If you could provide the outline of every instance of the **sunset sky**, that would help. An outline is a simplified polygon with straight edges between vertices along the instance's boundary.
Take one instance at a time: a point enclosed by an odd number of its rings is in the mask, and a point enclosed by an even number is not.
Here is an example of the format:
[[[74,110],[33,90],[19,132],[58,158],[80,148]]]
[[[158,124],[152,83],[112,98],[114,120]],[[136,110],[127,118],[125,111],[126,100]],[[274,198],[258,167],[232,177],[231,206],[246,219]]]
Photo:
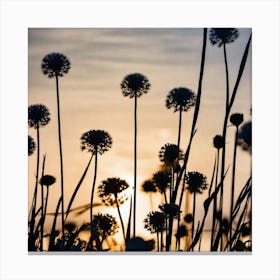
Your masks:
[[[126,180],[133,187],[133,137],[134,133],[133,118],[133,100],[122,95],[120,88],[121,81],[128,74],[138,72],[147,76],[151,84],[151,90],[138,100],[138,173],[137,186],[138,194],[137,229],[139,234],[147,234],[143,226],[143,219],[150,210],[149,197],[140,190],[143,181],[150,178],[158,169],[160,164],[158,152],[165,143],[176,143],[178,132],[178,114],[166,108],[165,99],[170,90],[177,87],[187,87],[197,92],[202,43],[202,29],[150,29],[106,29],[48,29],[30,28],[28,34],[28,49],[29,105],[42,103],[50,109],[51,122],[41,129],[41,154],[46,153],[46,164],[45,173],[57,177],[57,183],[50,188],[49,212],[53,211],[60,193],[59,164],[55,80],[47,78],[41,71],[41,60],[47,53],[60,52],[67,56],[71,63],[71,70],[60,80],[60,93],[62,140],[65,180],[65,199],[66,205],[90,157],[89,153],[80,149],[80,138],[83,133],[92,129],[102,129],[111,134],[113,141],[112,149],[99,157],[99,162],[96,187],[102,180],[116,176]],[[222,133],[225,102],[225,80],[223,54],[222,48],[211,46],[207,39],[206,56],[201,105],[197,126],[197,131],[189,158],[188,171],[198,171],[206,175],[210,183],[215,154],[212,142],[215,135]],[[251,50],[250,52],[232,112],[244,113],[244,121],[251,120]],[[242,28],[238,39],[233,43],[227,45],[231,93],[244,49],[252,30]],[[236,194],[240,190],[248,178],[251,168],[251,155],[238,147],[237,164]],[[89,203],[94,164],[90,169],[73,206],[77,206]],[[188,143],[193,114],[193,108],[183,114],[181,149],[185,151]],[[29,159],[29,206],[31,201],[35,183],[36,151]],[[233,148],[233,138],[234,128],[229,128],[227,142],[227,165],[231,164]],[[105,209],[97,208],[93,211],[109,212],[117,217],[116,209]],[[88,212],[77,220],[79,224],[90,220]],[[120,208],[125,217],[129,206],[128,202]],[[28,133],[36,140],[35,129],[29,128]],[[155,196],[155,207],[160,201],[160,194]],[[198,198],[197,205],[201,205],[205,195]],[[197,211],[198,220],[203,211]],[[226,183],[232,178],[228,175]]]

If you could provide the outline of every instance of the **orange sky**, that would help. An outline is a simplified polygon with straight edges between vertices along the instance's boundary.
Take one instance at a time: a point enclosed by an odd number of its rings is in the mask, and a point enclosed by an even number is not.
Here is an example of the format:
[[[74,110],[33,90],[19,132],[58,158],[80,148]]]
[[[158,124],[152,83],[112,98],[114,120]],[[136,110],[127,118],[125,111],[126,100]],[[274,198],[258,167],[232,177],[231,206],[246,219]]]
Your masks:
[[[128,181],[132,187],[133,179],[133,100],[123,97],[120,88],[120,83],[125,75],[136,72],[144,73],[152,84],[150,91],[139,99],[138,106],[138,175],[137,186],[139,190],[142,182],[156,172],[159,166],[158,152],[165,143],[176,143],[178,126],[178,114],[165,108],[165,98],[171,89],[182,86],[197,91],[202,41],[202,29],[29,29],[29,105],[41,103],[49,108],[51,115],[51,122],[41,130],[41,152],[47,154],[45,173],[56,176],[58,183],[51,187],[49,211],[53,211],[59,194],[59,161],[57,127],[55,81],[43,75],[40,68],[42,57],[51,52],[61,52],[71,60],[71,70],[60,81],[62,139],[65,177],[65,199],[67,203],[91,155],[80,150],[80,138],[83,133],[91,129],[103,129],[109,132],[113,139],[112,149],[100,157],[97,183],[109,177],[117,176]],[[225,92],[225,79],[222,49],[210,45],[208,40],[207,47],[200,114],[197,125],[198,130],[194,139],[189,161],[189,171],[198,171],[206,175],[210,182],[215,150],[212,146],[212,139],[217,134],[221,134],[224,114]],[[251,97],[251,52],[250,52],[232,112],[243,112],[245,121],[250,119]],[[231,91],[236,77],[241,57],[250,34],[251,29],[239,29],[240,37],[233,43],[227,46],[229,63],[230,85]],[[240,189],[247,179],[250,172],[251,156],[238,148],[237,176],[236,189]],[[144,234],[143,220],[149,210],[149,196],[139,191],[137,226],[138,233]],[[81,188],[78,200],[74,203],[75,207],[89,202],[93,171],[92,165]],[[193,109],[183,114],[181,147],[185,151],[189,138],[190,125],[192,121]],[[29,157],[29,203],[33,192],[36,168],[36,153]],[[234,129],[228,129],[228,143],[227,164],[231,164]],[[117,216],[116,209],[94,209],[109,212]],[[78,222],[88,221],[90,213],[86,213]],[[29,129],[29,134],[36,140],[35,129]],[[197,205],[201,205],[205,195],[198,198]],[[128,207],[128,202],[122,208],[124,215]],[[155,206],[161,197],[156,194]],[[202,212],[198,211],[198,219]]]

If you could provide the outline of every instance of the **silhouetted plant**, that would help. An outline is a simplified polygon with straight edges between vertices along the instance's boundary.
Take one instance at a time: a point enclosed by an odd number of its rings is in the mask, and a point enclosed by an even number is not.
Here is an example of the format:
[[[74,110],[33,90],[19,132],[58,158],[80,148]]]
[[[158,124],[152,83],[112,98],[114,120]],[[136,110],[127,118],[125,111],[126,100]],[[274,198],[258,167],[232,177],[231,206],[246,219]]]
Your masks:
[[[234,28],[211,28],[210,31],[209,38],[212,45],[216,45],[217,44],[219,48],[225,44],[231,43],[235,41],[239,36],[239,32],[238,29]]]
[[[161,234],[161,244],[162,242],[162,233],[165,229],[165,223],[166,217],[164,213],[157,211],[152,211],[154,212],[149,212],[147,216],[144,220],[144,228],[151,232],[152,233],[156,233],[157,235],[157,247],[158,251],[160,251],[160,247],[159,234]]]
[[[56,179],[54,176],[50,175],[43,175],[40,180],[39,182],[41,186],[42,190],[41,191],[41,200],[42,198],[41,213],[41,250],[43,250],[43,242],[44,224],[47,211],[47,207],[49,194],[49,186],[53,185],[56,181]],[[45,203],[44,202],[44,195],[43,186],[46,186],[47,188]]]
[[[180,214],[180,209],[178,205],[173,203],[164,203],[166,204],[159,205],[159,209],[166,215],[166,217],[178,218],[179,212]]]
[[[190,213],[184,216],[184,221],[187,223],[192,223],[193,221],[193,215]]]
[[[251,121],[244,123],[240,128],[240,130],[238,136],[238,144],[243,150],[248,151],[251,153],[252,141],[252,122]]]
[[[70,69],[70,62],[68,58],[64,55],[60,53],[53,52],[46,55],[42,60],[41,66],[43,74],[51,78],[55,77],[56,81],[57,108],[58,124],[59,151],[60,157],[60,162],[61,184],[61,195],[62,199],[61,203],[62,215],[61,222],[62,220],[62,232],[64,236],[64,186],[63,163],[62,146],[61,127],[60,112],[59,89],[59,77],[63,77]]]
[[[99,214],[94,215],[92,219],[91,228],[91,232],[93,232],[93,236],[92,238],[96,241],[97,249],[97,250],[101,250],[102,248],[103,241],[109,236],[111,236],[117,233],[119,228],[117,223],[115,217],[109,214],[103,214],[97,213]]]
[[[232,220],[233,207],[234,199],[235,181],[235,177],[236,161],[236,157],[238,138],[238,130],[243,121],[243,114],[237,113],[235,113],[230,116],[230,122],[234,125],[236,129],[235,134],[234,148],[233,159],[232,177],[231,192],[231,204],[230,211],[229,230],[229,237],[231,240],[232,236],[232,226],[233,218]]]
[[[225,143],[223,136],[219,135],[216,135],[213,139],[213,146],[217,149],[216,158],[216,166],[214,167],[215,169],[215,189],[217,188],[218,180],[219,165],[220,155],[220,149],[224,147]],[[211,246],[212,246],[214,238],[214,234],[216,225],[217,201],[217,197],[214,198],[213,209],[212,221],[211,240]]]
[[[178,137],[177,146],[180,147],[181,130],[182,118],[182,112],[184,111],[188,111],[191,107],[195,105],[196,98],[195,93],[191,90],[187,88],[181,87],[177,88],[175,88],[171,90],[167,96],[166,101],[166,107],[169,109],[173,108],[174,112],[179,111],[179,120]]]
[[[108,133],[103,130],[92,130],[85,132],[81,137],[81,147],[82,151],[86,150],[96,156],[95,157],[95,165],[93,181],[91,193],[91,198],[90,202],[91,206],[90,211],[90,222],[92,225],[92,219],[93,215],[92,210],[93,206],[94,192],[96,182],[97,172],[97,156],[98,154],[102,155],[102,154],[110,149],[112,145],[112,139],[109,133]]]
[[[166,203],[167,203],[166,190],[166,189],[171,187],[171,173],[167,171],[159,171],[154,174],[152,179],[156,187],[159,192],[164,194],[165,202]]]
[[[36,104],[34,105],[30,105],[28,108],[28,124],[30,128],[32,128],[36,129],[37,135],[37,154],[36,175],[36,179],[34,192],[31,210],[30,235],[31,234],[32,236],[34,228],[36,207],[37,201],[38,179],[39,174],[40,156],[40,132],[39,128],[45,126],[49,123],[50,119],[50,114],[48,108],[44,105],[40,104]]]
[[[98,188],[99,196],[102,200],[107,206],[111,206],[116,205],[121,223],[122,230],[125,241],[125,232],[124,225],[119,206],[124,203],[126,199],[122,196],[119,195],[130,186],[128,184],[126,181],[119,178],[113,177],[103,181],[102,182]]]
[[[194,232],[195,220],[196,200],[196,194],[198,193],[202,194],[203,191],[207,188],[207,184],[206,177],[202,174],[198,172],[194,171],[192,172],[188,172],[185,177],[185,181],[188,186],[187,188],[193,195],[193,214],[192,233],[192,237],[193,239]]]
[[[154,249],[154,245],[155,243],[153,239],[149,240],[144,240],[144,239],[140,237],[135,237],[137,238],[127,239],[126,240],[126,251],[151,251]]]
[[[139,97],[148,92],[151,86],[151,85],[147,77],[142,74],[138,73],[134,73],[126,76],[125,77],[121,83],[121,90],[124,96],[129,96],[129,98],[134,98],[134,182],[133,217],[133,236],[135,239],[136,231],[136,199],[137,177],[137,97]],[[130,226],[130,222],[129,220],[129,224]]]
[[[151,180],[146,180],[142,185],[142,189],[145,193],[149,194],[150,202],[150,206],[153,211],[154,206],[153,208],[153,201],[152,194],[156,192],[157,190],[155,183]]]
[[[34,141],[32,137],[28,135],[28,156],[32,155],[35,150],[36,146]]]

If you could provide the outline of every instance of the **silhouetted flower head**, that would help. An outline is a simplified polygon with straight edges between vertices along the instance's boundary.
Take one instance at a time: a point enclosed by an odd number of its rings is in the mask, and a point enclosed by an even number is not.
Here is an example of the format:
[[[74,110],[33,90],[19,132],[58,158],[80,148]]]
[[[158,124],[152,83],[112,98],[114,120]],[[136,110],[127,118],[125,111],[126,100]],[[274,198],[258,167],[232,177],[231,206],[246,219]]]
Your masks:
[[[143,75],[139,73],[134,73],[126,76],[121,83],[121,89],[124,96],[128,96],[131,98],[135,97],[135,96],[139,97],[143,94],[146,94],[150,88],[151,85],[150,84],[146,76]]]
[[[178,217],[179,213],[181,212],[179,206],[177,204],[171,203],[167,203],[160,205],[159,208],[166,216],[167,217],[179,218]]]
[[[217,43],[218,47],[220,47],[224,44],[232,43],[233,42],[239,37],[239,33],[238,29],[234,28],[211,28],[210,31],[209,38],[212,45],[216,45]]]
[[[140,237],[136,237],[131,239],[126,239],[125,244],[126,242],[126,251],[152,251],[154,248],[155,243],[153,239],[148,240],[144,240],[144,239]]]
[[[34,105],[30,105],[28,108],[28,121],[29,127],[37,128],[43,126],[47,125],[50,120],[50,115],[49,111],[47,107],[41,104],[36,104]]]
[[[184,216],[184,221],[187,223],[192,223],[193,222],[193,218],[192,214],[188,214]]]
[[[241,240],[237,240],[235,244],[234,249],[236,251],[245,251],[246,250],[246,246],[245,245]]]
[[[194,171],[192,172],[188,172],[185,177],[185,181],[188,185],[187,189],[192,193],[203,193],[201,192],[207,188],[207,186],[206,177],[202,174],[198,172]]]
[[[142,188],[144,192],[156,192],[156,187],[153,181],[149,180],[147,180],[142,184]]]
[[[77,225],[76,224],[72,222],[69,222],[65,224],[65,229],[69,232],[73,232],[77,227]]]
[[[56,53],[54,52],[47,55],[43,58],[41,67],[44,75],[48,75],[49,78],[55,77],[56,75],[61,77],[69,71],[70,67],[70,62],[68,58],[64,55],[60,53]]]
[[[35,143],[32,137],[28,135],[28,154],[29,156],[32,155],[36,147]]]
[[[242,225],[241,230],[241,236],[244,237],[249,236],[251,233],[251,227],[247,225]]]
[[[179,149],[177,145],[168,143],[164,145],[159,152],[159,155],[160,161],[164,162],[165,164],[172,165],[176,162],[175,161],[183,159],[183,155],[181,150]]]
[[[252,123],[251,121],[243,124],[240,128],[238,136],[238,145],[240,145],[243,150],[247,150],[247,151],[251,152],[252,142]]]
[[[230,118],[230,122],[237,127],[243,122],[243,114],[237,113],[235,113],[231,115]]]
[[[148,213],[147,217],[144,220],[144,228],[151,232],[152,233],[163,232],[161,231],[165,230],[165,215],[161,212],[157,211],[153,211],[153,212]]]
[[[103,214],[97,213],[99,214],[93,215],[92,228],[94,232],[101,236],[105,237],[113,235],[116,233],[117,233],[119,227],[116,221],[115,217],[109,214]]]
[[[82,135],[81,140],[81,148],[82,150],[86,150],[93,153],[94,154],[98,154],[96,153],[102,154],[110,149],[112,145],[112,139],[109,133],[108,133],[103,130],[90,130]]]
[[[175,235],[176,238],[178,239],[186,236],[187,234],[187,230],[185,225],[180,225]]]
[[[219,150],[221,148],[224,146],[224,138],[220,135],[216,135],[213,139],[213,144],[215,148]]]
[[[181,87],[177,88],[175,88],[171,90],[167,96],[166,102],[166,106],[168,109],[173,108],[174,108],[174,112],[182,110],[183,111],[188,111],[191,107],[195,105],[196,99],[195,93],[191,90],[187,88]]]
[[[102,199],[103,203],[104,203],[108,206],[112,206],[116,204],[117,201],[119,204],[123,204],[126,200],[127,199],[125,195],[123,193],[120,197],[119,193],[120,194],[129,187],[128,183],[126,181],[119,178],[113,177],[103,181],[102,182],[98,188],[99,197]]]
[[[171,182],[171,173],[167,171],[159,171],[154,174],[152,179],[155,184],[156,188],[162,193],[170,186]]]
[[[56,182],[56,178],[54,176],[50,175],[44,175],[40,180],[40,184],[43,185],[47,186],[48,187]]]

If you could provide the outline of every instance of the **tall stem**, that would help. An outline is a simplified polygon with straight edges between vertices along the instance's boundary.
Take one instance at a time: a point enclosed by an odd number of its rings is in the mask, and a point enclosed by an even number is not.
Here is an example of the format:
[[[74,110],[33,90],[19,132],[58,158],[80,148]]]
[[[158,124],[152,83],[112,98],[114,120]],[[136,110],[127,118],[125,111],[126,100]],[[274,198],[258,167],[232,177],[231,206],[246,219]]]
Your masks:
[[[63,163],[62,148],[61,133],[60,114],[60,108],[59,93],[59,89],[58,74],[56,74],[56,84],[57,102],[57,106],[58,124],[58,128],[59,144],[60,162],[61,183],[61,198],[62,196],[61,206],[62,212],[61,210],[62,229],[63,237],[64,235],[64,189],[63,182],[64,184],[63,175]]]
[[[215,228],[216,226],[216,218],[217,204],[217,200],[216,196],[215,196],[213,204],[213,210],[212,223],[211,240],[211,250],[212,252],[212,248],[214,239]],[[219,153],[220,149],[217,149],[216,171],[215,180],[215,188],[214,192],[216,190],[218,182],[218,178],[219,164]]]
[[[41,222],[40,239],[41,239],[40,246],[40,250],[43,251],[43,240],[44,224],[44,191],[42,183],[41,186]],[[42,178],[44,174],[45,164],[45,156],[44,154],[42,169],[42,173],[41,178]]]
[[[193,195],[193,216],[192,231],[192,240],[194,235],[195,220],[195,215],[196,201],[196,192],[194,192]]]
[[[231,240],[232,236],[232,225],[233,221],[232,216],[233,212],[234,194],[235,182],[235,178],[236,160],[237,143],[238,139],[238,127],[236,127],[235,139],[234,146],[233,166],[232,173],[232,181],[231,196],[231,200],[230,217],[230,225],[229,230],[230,236],[229,240]]]
[[[226,149],[225,145],[226,139],[227,125],[229,114],[229,84],[228,67],[227,60],[226,45],[224,42],[223,44],[224,60],[225,64],[226,80],[226,96],[225,115],[223,127],[223,132],[222,137],[223,135],[224,142],[222,150],[221,169],[221,174],[220,172],[221,180],[221,184],[220,203],[220,227],[220,231],[222,226],[223,208],[223,188],[224,184],[222,180],[222,178],[224,173],[225,165]],[[223,246],[223,241],[221,237],[221,251]]]
[[[91,231],[91,235],[90,240],[92,240],[93,233],[92,229],[93,215],[93,204],[94,194],[94,190],[96,182],[97,172],[97,152],[95,154],[95,163],[94,174],[92,188],[91,192],[90,209],[90,219]],[[96,148],[95,151],[97,151],[97,150]],[[91,244],[90,245],[91,247]]]
[[[135,239],[136,233],[136,194],[137,176],[137,94],[135,94],[134,101],[135,101],[134,106],[134,197],[133,220],[133,236]]]
[[[123,234],[124,240],[124,241],[126,240],[125,236],[125,232],[123,220],[121,214],[119,207],[118,199],[116,194],[115,193],[115,198],[117,207],[118,213],[120,220]]]
[[[180,148],[180,144],[181,132],[182,116],[182,107],[180,104],[179,115],[179,122],[178,135],[178,139],[177,144],[178,148]]]
[[[40,138],[39,127],[38,123],[36,127],[37,137],[37,158],[36,175],[35,187],[34,191],[32,204],[31,217],[30,229],[30,233],[33,234],[35,223],[35,218],[37,199],[38,184],[39,168],[40,150]]]

